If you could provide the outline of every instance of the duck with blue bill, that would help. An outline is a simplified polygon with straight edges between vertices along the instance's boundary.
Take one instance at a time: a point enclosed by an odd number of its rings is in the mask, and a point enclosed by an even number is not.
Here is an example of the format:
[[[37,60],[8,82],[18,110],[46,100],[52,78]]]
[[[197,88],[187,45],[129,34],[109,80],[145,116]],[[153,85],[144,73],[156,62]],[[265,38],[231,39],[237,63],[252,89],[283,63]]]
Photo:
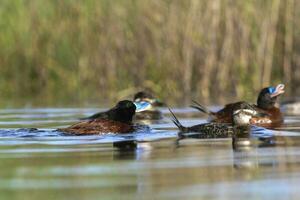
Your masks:
[[[96,119],[91,119],[80,122],[73,125],[69,127],[65,128],[58,129],[58,131],[71,134],[80,135],[102,134],[113,133],[127,133],[134,132],[136,127],[132,122],[133,117],[136,112],[142,112],[150,106],[148,102],[141,102],[137,103],[129,100],[125,100],[118,102],[116,106],[112,108],[105,112],[98,113]]]
[[[252,105],[256,112],[261,114],[253,117],[250,121],[250,123],[256,125],[264,127],[268,127],[272,128],[280,126],[283,122],[283,115],[279,108],[276,105],[278,97],[284,93],[284,84],[279,84],[275,87],[271,86],[262,89],[259,94],[257,100],[257,105]],[[229,123],[233,123],[233,119],[232,114],[234,110],[242,104],[246,103],[248,102],[242,101],[228,104],[222,109],[216,112],[211,111],[194,100],[194,105],[190,107],[195,108],[204,113],[210,116],[210,121],[214,122]]]

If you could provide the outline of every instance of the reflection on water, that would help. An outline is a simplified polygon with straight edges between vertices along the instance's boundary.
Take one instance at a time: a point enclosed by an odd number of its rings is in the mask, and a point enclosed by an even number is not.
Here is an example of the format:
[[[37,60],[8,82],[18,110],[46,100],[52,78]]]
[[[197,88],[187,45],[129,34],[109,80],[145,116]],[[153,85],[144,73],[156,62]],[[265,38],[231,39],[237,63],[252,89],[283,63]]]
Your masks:
[[[139,132],[135,134],[99,136],[69,136],[59,133],[54,129],[74,123],[78,118],[96,111],[92,109],[38,109],[34,110],[1,110],[0,129],[0,195],[1,199],[81,199],[273,199],[298,199],[300,192],[298,188],[300,181],[300,117],[295,116],[286,118],[287,124],[279,130],[269,130],[253,127],[251,138],[241,139],[234,150],[231,138],[215,139],[200,139],[189,137],[178,140],[176,127],[167,118],[161,122],[150,125],[151,129],[145,133]],[[195,113],[190,113],[190,109],[178,109],[182,114],[180,120],[185,125],[193,125],[205,120],[194,117]],[[31,127],[39,127],[39,129],[26,129]]]

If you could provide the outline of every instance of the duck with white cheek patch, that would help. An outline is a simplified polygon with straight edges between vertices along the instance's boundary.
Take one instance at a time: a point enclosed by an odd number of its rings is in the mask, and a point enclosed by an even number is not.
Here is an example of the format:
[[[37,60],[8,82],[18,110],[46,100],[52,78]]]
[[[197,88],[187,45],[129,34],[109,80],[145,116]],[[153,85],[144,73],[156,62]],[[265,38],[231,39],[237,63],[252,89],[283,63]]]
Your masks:
[[[261,113],[261,115],[255,116],[251,119],[250,123],[254,125],[265,127],[270,127],[272,128],[280,126],[283,122],[283,115],[279,108],[276,105],[279,96],[283,94],[285,88],[284,84],[279,84],[275,87],[269,87],[263,88],[260,92],[258,96],[256,105],[252,105],[254,110],[258,113]],[[211,111],[200,104],[194,100],[195,105],[191,106],[194,108],[210,116],[212,122],[229,123],[233,123],[232,115],[234,110],[237,110],[238,107],[244,104],[248,104],[247,102],[243,101],[228,104],[222,109],[216,112]]]
[[[237,107],[233,112],[232,117],[233,124],[227,123],[223,123],[213,122],[196,125],[190,127],[186,127],[181,124],[173,112],[169,109],[172,115],[172,120],[179,130],[179,136],[183,136],[188,133],[197,133],[194,135],[198,138],[226,138],[234,136],[232,135],[246,134],[244,133],[249,134],[250,120],[258,114],[260,115],[260,114],[256,112],[254,107],[252,105],[245,103],[244,103]]]

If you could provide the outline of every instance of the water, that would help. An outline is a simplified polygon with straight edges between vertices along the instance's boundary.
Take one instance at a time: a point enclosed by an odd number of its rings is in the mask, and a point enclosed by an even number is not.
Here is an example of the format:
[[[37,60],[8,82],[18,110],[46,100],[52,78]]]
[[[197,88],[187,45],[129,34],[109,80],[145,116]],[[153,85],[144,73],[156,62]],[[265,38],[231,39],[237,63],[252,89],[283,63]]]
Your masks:
[[[168,117],[168,110],[162,109],[166,116],[164,120],[150,125],[150,129],[145,132],[141,131],[135,134],[98,136],[66,136],[54,130],[77,122],[78,118],[94,113],[100,109],[42,108],[40,109],[14,109],[0,110],[0,199],[16,200],[37,199],[49,200],[58,199],[207,199],[299,199],[300,169],[300,116],[287,116],[285,126],[280,130],[272,131],[254,127],[252,139],[243,141],[233,151],[231,139],[196,139],[190,138],[178,140],[177,135],[177,130]],[[185,109],[173,109],[184,125],[192,125],[206,121],[196,111]],[[124,149],[115,147],[125,143],[137,148]],[[257,136],[267,138],[267,140],[258,139]],[[39,129],[27,129],[34,127]]]

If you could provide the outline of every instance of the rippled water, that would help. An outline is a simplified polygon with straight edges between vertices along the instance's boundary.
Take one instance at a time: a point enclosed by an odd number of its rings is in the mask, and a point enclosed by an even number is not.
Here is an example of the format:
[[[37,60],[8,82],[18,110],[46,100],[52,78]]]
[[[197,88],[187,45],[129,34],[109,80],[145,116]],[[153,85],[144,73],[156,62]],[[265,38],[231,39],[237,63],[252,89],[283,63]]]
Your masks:
[[[72,124],[80,117],[86,116],[100,110],[90,109],[40,108],[42,109],[12,109],[0,110],[0,199],[52,199],[197,199],[299,199],[300,193],[299,187],[300,181],[300,116],[287,116],[285,126],[279,130],[270,130],[255,128],[252,137],[248,140],[242,141],[237,148],[233,151],[231,139],[196,139],[190,138],[177,140],[177,130],[168,118],[167,109],[162,110],[167,115],[165,119],[150,125],[150,129],[145,132],[141,131],[134,134],[98,136],[69,136],[58,133],[55,129]],[[185,109],[173,109],[184,125],[192,125],[206,121],[196,111]],[[119,148],[127,145],[137,147],[130,149]],[[267,141],[258,137],[272,138]]]

